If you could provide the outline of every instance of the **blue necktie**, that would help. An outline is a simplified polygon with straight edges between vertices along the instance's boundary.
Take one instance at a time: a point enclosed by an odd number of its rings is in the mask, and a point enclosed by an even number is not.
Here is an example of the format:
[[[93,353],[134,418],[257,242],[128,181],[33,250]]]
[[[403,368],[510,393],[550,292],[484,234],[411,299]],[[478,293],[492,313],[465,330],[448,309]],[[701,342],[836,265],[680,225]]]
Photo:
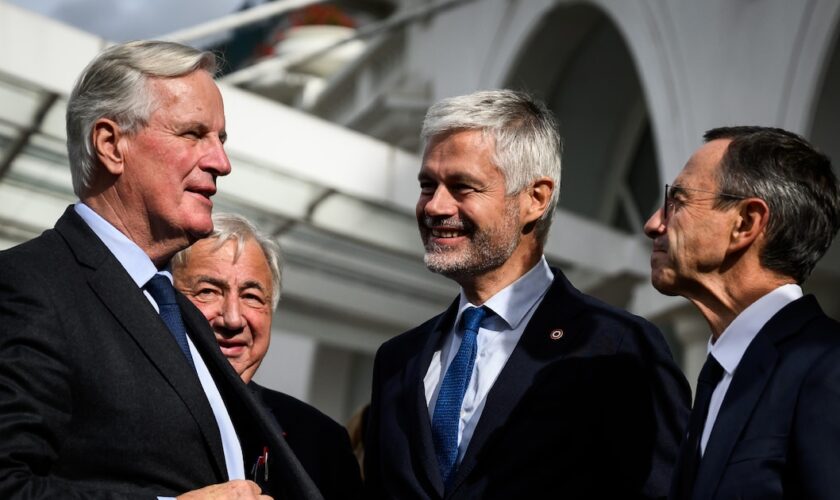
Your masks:
[[[163,275],[157,274],[146,284],[145,288],[151,295],[157,304],[159,309],[160,316],[166,325],[191,366],[195,369],[194,363],[191,356],[187,340],[187,333],[175,297],[175,291],[169,279]]]
[[[440,472],[447,491],[457,469],[458,443],[458,434],[461,408],[467,385],[471,377],[477,350],[476,343],[478,329],[487,312],[485,308],[471,307],[464,311],[462,321],[463,337],[459,349],[446,372],[439,392],[433,416],[432,427],[434,445]]]

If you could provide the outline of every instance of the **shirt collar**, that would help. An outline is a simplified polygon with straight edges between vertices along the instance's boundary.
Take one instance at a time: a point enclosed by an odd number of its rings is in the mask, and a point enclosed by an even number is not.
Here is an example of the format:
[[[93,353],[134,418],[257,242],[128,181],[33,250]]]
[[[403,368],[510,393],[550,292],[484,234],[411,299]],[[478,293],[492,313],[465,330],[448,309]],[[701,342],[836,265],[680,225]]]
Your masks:
[[[76,212],[93,231],[117,259],[138,287],[142,288],[158,271],[153,262],[143,250],[106,220],[82,202],[78,202],[73,206]],[[167,269],[160,272],[172,281],[171,273]]]
[[[802,297],[803,293],[801,287],[795,284],[788,284],[779,287],[757,300],[741,312],[723,332],[713,345],[710,338],[707,349],[715,358],[729,375],[733,374],[748,347],[761,329],[772,317],[788,304]]]
[[[543,256],[535,266],[522,276],[487,300],[484,305],[491,310],[502,320],[506,323],[508,329],[516,329],[526,315],[540,300],[549,288],[554,279],[554,275]],[[462,289],[460,293],[459,306],[455,324],[458,325],[462,314],[468,307],[479,307],[469,302]]]

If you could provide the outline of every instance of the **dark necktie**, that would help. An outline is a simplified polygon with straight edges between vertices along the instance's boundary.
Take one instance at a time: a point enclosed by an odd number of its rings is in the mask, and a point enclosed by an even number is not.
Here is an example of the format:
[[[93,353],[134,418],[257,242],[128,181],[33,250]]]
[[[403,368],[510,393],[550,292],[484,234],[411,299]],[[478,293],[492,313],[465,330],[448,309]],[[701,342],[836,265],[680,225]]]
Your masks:
[[[694,484],[700,463],[700,445],[713,391],[723,377],[724,370],[714,357],[710,353],[699,375],[698,380],[694,406],[690,415],[686,441],[681,449],[681,456],[678,463],[682,464],[679,470],[675,472],[675,490],[679,499],[690,499],[693,491]]]
[[[457,468],[456,464],[458,453],[458,433],[461,409],[466,388],[471,376],[476,354],[477,335],[479,327],[487,312],[485,308],[470,307],[463,312],[462,323],[463,337],[460,346],[443,379],[434,411],[432,423],[433,439],[440,472],[447,491]]]
[[[157,274],[146,284],[145,288],[151,295],[157,304],[159,309],[159,314],[166,325],[191,366],[195,369],[192,357],[189,348],[187,340],[187,333],[175,297],[175,291],[169,279],[165,276]]]

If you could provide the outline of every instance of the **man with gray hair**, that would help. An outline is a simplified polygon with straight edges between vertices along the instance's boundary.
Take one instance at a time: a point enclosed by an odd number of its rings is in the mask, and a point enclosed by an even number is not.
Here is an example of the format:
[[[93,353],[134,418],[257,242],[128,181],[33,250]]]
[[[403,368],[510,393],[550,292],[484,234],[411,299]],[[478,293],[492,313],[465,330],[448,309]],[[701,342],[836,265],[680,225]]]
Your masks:
[[[251,380],[266,354],[270,343],[272,318],[280,297],[281,287],[280,247],[276,242],[263,234],[245,218],[237,215],[216,213],[212,216],[214,229],[210,235],[178,253],[172,260],[172,269],[175,285],[203,314],[211,326],[221,350],[245,383],[282,426],[284,437],[326,500],[361,498],[362,485],[358,464],[351,448],[347,430],[313,407],[288,395],[268,389]]]
[[[265,450],[271,450],[273,478],[263,484],[272,495],[288,491],[292,497],[318,496],[269,416],[258,404],[219,351],[204,318],[192,304],[173,289],[168,265],[172,255],[213,231],[211,212],[217,177],[229,174],[231,167],[224,150],[226,131],[222,97],[213,79],[215,56],[176,43],[139,41],[110,47],[97,56],[80,75],[67,105],[67,140],[74,190],[80,201],[67,209],[53,229],[0,255],[0,498],[148,498],[181,495],[185,498],[258,498],[261,487],[246,479],[256,461],[265,461]]]
[[[429,108],[422,131],[425,147],[419,175],[420,195],[415,210],[428,268],[457,282],[462,291],[446,312],[385,343],[376,355],[364,474],[372,498],[654,498],[666,495],[672,465],[688,412],[689,389],[660,332],[649,323],[577,291],[557,268],[550,268],[542,254],[559,194],[561,142],[551,113],[541,103],[520,92],[497,89],[444,100]]]

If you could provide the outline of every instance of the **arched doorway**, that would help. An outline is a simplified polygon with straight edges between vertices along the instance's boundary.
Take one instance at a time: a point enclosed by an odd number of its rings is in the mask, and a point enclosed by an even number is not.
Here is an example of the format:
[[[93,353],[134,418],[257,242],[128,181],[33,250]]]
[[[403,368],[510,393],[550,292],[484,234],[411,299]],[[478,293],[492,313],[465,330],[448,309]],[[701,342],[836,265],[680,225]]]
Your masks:
[[[506,87],[526,90],[542,98],[556,114],[565,145],[560,207],[628,233],[638,233],[647,217],[659,201],[662,189],[654,140],[644,95],[633,59],[621,34],[605,13],[593,5],[559,5],[547,13],[524,44],[506,80]]]

